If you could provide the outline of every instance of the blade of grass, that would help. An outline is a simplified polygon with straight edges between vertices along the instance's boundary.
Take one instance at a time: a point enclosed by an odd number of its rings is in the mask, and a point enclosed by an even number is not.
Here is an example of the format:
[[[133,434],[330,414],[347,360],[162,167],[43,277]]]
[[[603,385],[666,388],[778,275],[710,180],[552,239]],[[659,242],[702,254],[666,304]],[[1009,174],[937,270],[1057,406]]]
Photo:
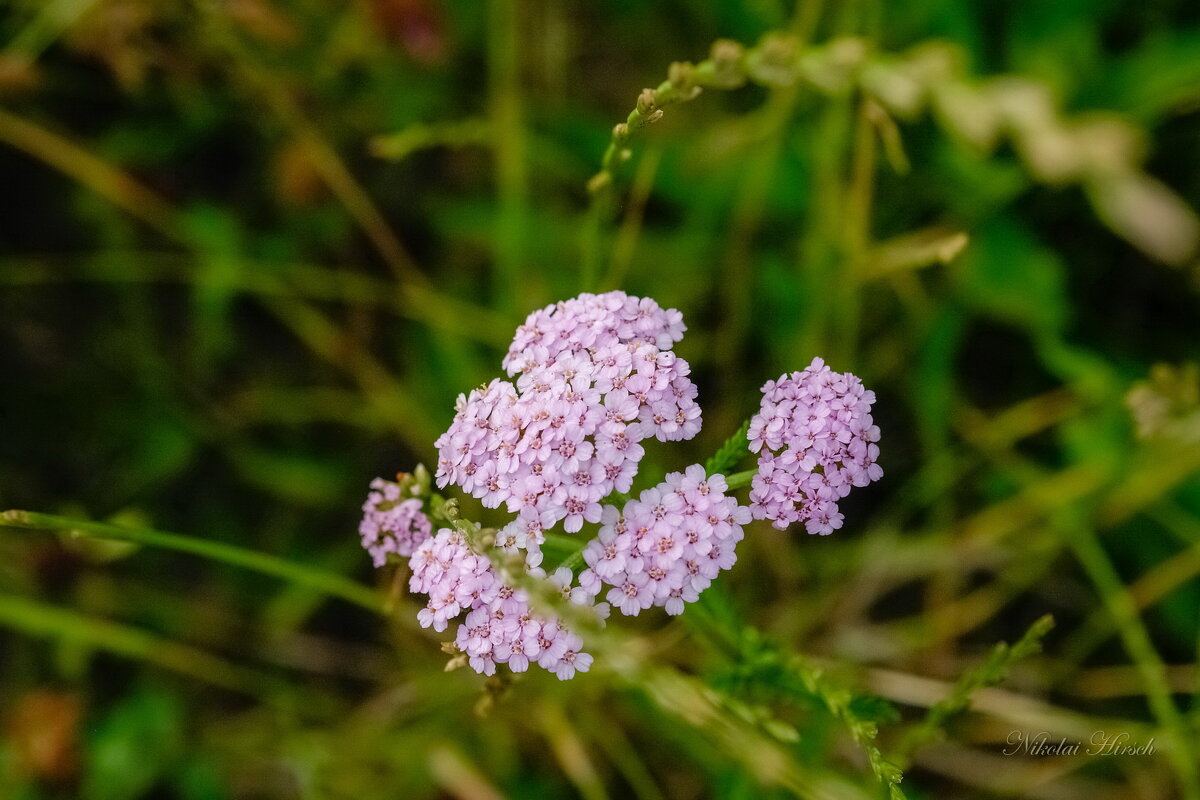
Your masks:
[[[510,324],[498,314],[426,288],[402,286],[347,268],[329,268],[317,264],[262,262],[247,258],[238,258],[246,268],[229,277],[229,285],[241,293],[280,297],[297,297],[325,301],[338,301],[361,307],[376,307],[438,330],[496,346],[508,344]],[[173,283],[191,286],[208,280],[197,267],[201,258],[191,253],[115,250],[69,256],[35,255],[0,259],[0,284],[11,286],[36,286],[75,281],[93,281],[116,284]]]
[[[512,314],[520,302],[526,232],[528,227],[529,183],[526,156],[526,136],[522,117],[521,56],[523,50],[519,32],[521,14],[517,0],[489,0],[489,32],[487,44],[489,115],[494,136],[494,164],[498,206],[495,233],[495,297],[500,311]]]
[[[628,737],[620,725],[607,716],[599,716],[596,721],[604,727],[597,739],[600,747],[605,750],[610,760],[628,783],[634,798],[638,800],[665,800],[653,774],[642,759],[642,755]]]
[[[280,682],[269,676],[236,664],[196,647],[164,639],[132,627],[44,604],[18,595],[4,594],[0,596],[0,624],[31,635],[57,638],[97,648],[132,659],[146,662],[219,687],[242,693],[257,696]]]
[[[175,210],[155,193],[123,172],[64,137],[46,128],[0,108],[0,140],[65,174],[169,238],[176,241],[184,239],[183,230]]]
[[[1153,644],[1131,596],[1091,527],[1077,515],[1064,513],[1059,516],[1070,545],[1111,615],[1127,652],[1134,661],[1142,678],[1146,697],[1152,713],[1170,738],[1169,754],[1178,775],[1184,795],[1189,800],[1200,800],[1200,780],[1192,734],[1180,711],[1173,701],[1163,662]]]
[[[441,743],[430,749],[428,756],[428,767],[435,781],[450,796],[464,800],[504,800],[505,795],[458,749],[449,743]]]
[[[426,286],[429,281],[418,268],[416,260],[346,164],[337,151],[310,121],[291,92],[260,64],[251,50],[230,27],[227,16],[217,13],[216,7],[206,2],[193,2],[192,6],[199,12],[205,35],[201,41],[212,44],[222,52],[230,69],[240,73],[245,85],[254,89],[256,99],[266,105],[277,118],[285,124],[296,141],[308,154],[313,166],[385,263],[399,281]]]
[[[350,579],[286,560],[270,554],[253,551],[221,542],[143,528],[135,528],[20,510],[10,510],[0,513],[0,527],[49,532],[63,532],[73,535],[130,542],[186,553],[290,581],[375,612],[382,613],[382,598],[377,592]]]
[[[616,234],[608,270],[600,285],[603,290],[619,289],[623,284],[633,258],[641,228],[646,205],[653,187],[662,157],[662,147],[653,146],[646,149],[637,167],[626,204],[624,218]]]
[[[570,721],[560,705],[551,700],[541,704],[539,720],[551,749],[563,770],[581,797],[587,800],[608,800],[609,796],[589,754],[590,749]]]
[[[1003,680],[1011,667],[1018,661],[1039,651],[1041,647],[1041,641],[1054,625],[1053,617],[1046,615],[1035,622],[1015,645],[1000,642],[979,666],[964,673],[956,683],[948,695],[931,707],[922,721],[915,727],[909,730],[893,756],[900,763],[906,763],[918,749],[942,734],[948,721],[968,708],[974,693],[983,688],[997,685]]]
[[[34,61],[95,4],[98,0],[50,0],[42,5],[40,10],[10,41],[4,52],[5,56],[19,56],[30,61]]]
[[[427,407],[415,402],[406,390],[371,353],[360,347],[324,314],[311,305],[292,299],[285,303],[276,298],[264,297],[261,303],[315,353],[333,365],[344,370],[355,380],[379,413],[391,421],[394,430],[414,452],[422,452],[438,435]]]
[[[1177,588],[1195,580],[1200,573],[1200,541],[1190,547],[1163,561],[1146,572],[1128,587],[1129,596],[1139,613],[1152,606],[1159,600]],[[1070,641],[1063,646],[1062,651],[1072,662],[1081,663],[1112,634],[1114,627],[1114,618],[1102,610],[1097,610],[1082,623]]]

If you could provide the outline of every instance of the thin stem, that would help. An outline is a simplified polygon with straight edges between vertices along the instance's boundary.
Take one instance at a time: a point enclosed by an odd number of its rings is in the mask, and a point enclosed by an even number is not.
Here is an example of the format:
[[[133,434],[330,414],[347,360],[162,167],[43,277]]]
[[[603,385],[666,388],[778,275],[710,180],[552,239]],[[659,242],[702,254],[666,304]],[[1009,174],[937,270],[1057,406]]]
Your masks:
[[[399,282],[428,287],[430,281],[420,270],[415,258],[337,151],[311,122],[290,90],[279,82],[256,59],[254,54],[228,25],[228,20],[216,10],[215,4],[195,1],[194,5],[205,25],[206,41],[214,43],[226,58],[231,70],[240,74],[255,91],[255,100],[263,103],[285,125],[310,158],[312,165]]]
[[[608,194],[594,196],[586,214],[582,229],[580,291],[594,291],[597,287],[599,268],[605,235],[605,223],[610,214],[610,210],[613,204],[613,198]]]
[[[585,564],[584,557],[584,550],[582,546],[579,549],[569,555],[560,563],[559,567],[566,567],[574,573]]]
[[[528,174],[526,164],[526,140],[522,114],[520,63],[519,10],[516,0],[493,0],[490,4],[490,32],[488,43],[490,116],[495,145],[495,178],[498,197],[498,209],[496,217],[496,281],[495,292],[500,310],[510,313],[517,307],[522,277],[522,252],[526,234],[528,213]]]
[[[370,142],[369,149],[374,156],[392,161],[400,161],[418,152],[437,147],[456,148],[475,146],[491,148],[494,142],[492,123],[488,119],[473,118],[429,124],[415,123],[395,133],[376,136]]]
[[[753,296],[755,279],[752,255],[756,236],[761,227],[770,189],[778,175],[780,159],[784,153],[789,125],[801,95],[797,84],[774,88],[761,115],[758,147],[748,154],[740,173],[728,222],[727,245],[721,261],[720,280],[716,293],[721,305],[721,314],[714,355],[719,373],[737,375],[736,365],[753,320]]]
[[[872,208],[875,190],[875,176],[877,156],[874,115],[884,113],[871,98],[864,98],[860,103],[855,121],[854,144],[850,167],[850,177],[843,193],[845,199],[843,233],[836,273],[837,314],[830,320],[829,333],[833,341],[841,342],[841,357],[847,363],[854,364],[859,333],[861,274],[858,268],[872,241]]]
[[[342,302],[356,306],[377,308],[442,332],[472,339],[494,346],[506,345],[511,337],[510,323],[497,313],[428,288],[405,285],[398,288],[392,283],[366,274],[348,264],[332,268],[313,263],[292,262],[285,265],[250,258],[238,259],[241,269],[227,279],[230,288],[245,294]],[[69,258],[54,254],[0,258],[0,286],[38,286],[76,281],[118,284],[158,283],[203,286],[209,277],[197,268],[203,256],[195,254],[134,249],[72,254]],[[281,265],[287,268],[275,275]]]
[[[621,287],[633,258],[638,238],[642,228],[643,217],[647,201],[652,190],[662,156],[661,148],[653,147],[647,149],[640,161],[633,182],[627,203],[623,222],[617,233],[609,266],[606,275],[601,284],[602,289],[617,289]]]
[[[418,451],[436,436],[436,426],[425,407],[416,401],[402,383],[396,379],[378,359],[364,347],[347,347],[347,338],[342,330],[315,306],[292,299],[285,302],[277,298],[265,297],[261,299],[263,306],[298,337],[313,352],[347,373],[357,382],[367,399],[379,413],[391,422],[395,431],[414,451]]]
[[[757,473],[757,469],[753,469],[732,474],[726,477],[726,482],[730,491],[742,488],[748,486],[752,483],[753,478]]]
[[[187,232],[178,209],[160,195],[125,172],[101,159],[77,143],[0,108],[0,141],[19,149],[78,182],[118,207],[149,225],[165,237],[191,250],[196,250],[197,244]],[[401,298],[395,302],[412,310],[413,317],[440,331],[462,327],[467,329],[483,326],[492,331],[506,328],[499,315],[437,293],[423,277],[412,268],[415,279],[400,283]],[[344,291],[348,300],[363,302],[360,298],[376,291],[363,282],[370,280],[364,276],[345,273],[338,276],[330,290],[339,294]],[[369,200],[349,175],[338,170],[336,153],[325,153],[335,162],[331,168],[350,183],[344,188],[369,206]],[[316,283],[316,273],[311,270],[301,272],[298,267],[289,273],[300,279],[297,283],[310,288]],[[381,298],[393,297],[392,290],[380,290],[377,296]],[[237,280],[258,280],[245,277],[241,271]],[[204,258],[203,253],[197,253],[192,260]],[[488,340],[495,340],[495,333],[488,333]],[[404,251],[401,245],[398,257],[403,259]],[[183,260],[185,255],[172,256]],[[406,269],[394,264],[396,270]]]
[[[142,528],[133,528],[94,521],[80,520],[21,510],[10,510],[0,513],[0,527],[51,532],[61,531],[86,537],[131,542],[190,554],[288,580],[378,613],[383,612],[383,598],[373,590],[349,579],[264,553],[249,550],[228,544],[194,537]]]
[[[48,636],[89,645],[129,658],[141,660],[220,687],[257,696],[272,684],[279,684],[267,675],[233,663],[194,646],[164,639],[135,628],[48,605],[18,595],[4,594],[0,596],[0,625],[36,636]]]
[[[23,118],[0,109],[0,141],[20,150],[78,181],[82,185],[139,219],[166,237],[177,240],[183,239],[182,227],[173,208],[157,194],[125,173],[64,137]]]
[[[3,594],[0,598],[0,625],[35,636],[48,636],[88,645],[132,659],[137,659],[230,690],[258,696],[282,687],[282,683],[256,670],[238,665],[195,646],[165,639],[133,627],[55,607],[17,595]]]
[[[33,63],[93,6],[98,0],[47,0],[41,7],[38,13],[11,38],[4,49],[5,56]]]
[[[1141,676],[1150,709],[1161,726],[1172,738],[1169,754],[1176,767],[1185,797],[1191,800],[1200,799],[1200,777],[1190,743],[1192,738],[1185,720],[1171,698],[1172,694],[1163,663],[1152,642],[1129,592],[1091,528],[1082,520],[1068,519],[1063,521],[1069,543],[1112,616],[1126,650],[1135,663]]]

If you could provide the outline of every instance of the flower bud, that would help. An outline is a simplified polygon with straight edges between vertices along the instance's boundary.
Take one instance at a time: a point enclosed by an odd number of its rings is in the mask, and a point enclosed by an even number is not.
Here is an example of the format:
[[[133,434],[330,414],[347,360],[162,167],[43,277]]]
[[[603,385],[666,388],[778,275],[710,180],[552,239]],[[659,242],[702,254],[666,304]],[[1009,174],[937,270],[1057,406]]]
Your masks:
[[[719,69],[727,69],[735,65],[741,59],[744,50],[742,45],[736,41],[725,39],[719,39],[712,45],[710,56]]]
[[[693,64],[689,62],[674,62],[670,64],[668,71],[668,79],[672,85],[682,93],[686,93],[695,86],[695,68]]]
[[[642,91],[637,100],[636,106],[639,113],[646,117],[656,110],[656,101],[657,103],[656,93],[653,89],[647,88]]]
[[[796,64],[799,51],[799,41],[793,36],[778,34],[768,34],[761,42],[758,49],[758,57],[753,69],[756,78],[765,83],[782,86],[790,85],[796,81]]]
[[[744,55],[744,47],[739,43],[731,40],[723,39],[715,42],[712,47],[710,57],[712,68],[713,81],[716,86],[724,88],[733,88],[741,85],[745,79],[742,63]]]

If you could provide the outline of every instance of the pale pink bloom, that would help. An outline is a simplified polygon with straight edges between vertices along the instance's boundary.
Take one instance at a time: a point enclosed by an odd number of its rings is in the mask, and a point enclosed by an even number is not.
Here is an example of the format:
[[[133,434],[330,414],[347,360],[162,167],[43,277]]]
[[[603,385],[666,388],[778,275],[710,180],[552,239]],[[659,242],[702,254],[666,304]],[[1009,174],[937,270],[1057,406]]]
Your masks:
[[[750,489],[750,510],[755,518],[769,520],[780,530],[803,520],[809,533],[825,535],[841,527],[844,519],[837,509],[837,500],[847,495],[851,488],[864,486],[882,477],[883,472],[877,463],[879,431],[869,413],[875,397],[855,375],[835,373],[818,357],[806,369],[764,384],[760,412],[752,418],[747,435],[751,451],[759,453],[759,466]]]

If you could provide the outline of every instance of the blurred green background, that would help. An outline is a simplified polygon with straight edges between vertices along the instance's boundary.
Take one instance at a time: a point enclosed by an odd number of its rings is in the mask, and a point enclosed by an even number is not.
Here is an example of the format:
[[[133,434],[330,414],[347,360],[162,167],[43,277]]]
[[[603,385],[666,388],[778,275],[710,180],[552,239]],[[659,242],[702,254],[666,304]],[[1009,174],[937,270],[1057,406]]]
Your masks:
[[[846,528],[825,538],[752,525],[735,566],[688,614],[615,620],[591,673],[564,684],[541,672],[501,687],[465,670],[446,673],[437,637],[414,627],[415,601],[393,593],[391,618],[291,582],[168,550],[12,528],[0,531],[0,798],[125,798],[882,797],[869,754],[903,767],[909,798],[1200,798],[1200,413],[1196,367],[1200,350],[1200,4],[1186,0],[801,1],[564,4],[550,0],[3,0],[0,24],[0,506],[180,533],[259,551],[390,593],[392,569],[373,574],[355,529],[369,479],[430,462],[458,394],[493,378],[514,327],[533,309],[591,288],[621,288],[682,310],[690,329],[677,351],[693,365],[706,425],[694,442],[650,446],[642,481],[707,458],[757,406],[759,385],[820,355],[876,390],[885,479],[845,501]],[[613,127],[676,61],[701,61],[720,37],[754,45],[769,30],[794,34],[765,44],[747,87],[705,93],[633,136],[631,157],[588,199]],[[1049,612],[1057,627],[966,713],[925,715],[964,673],[995,684],[1009,659],[986,655]],[[1154,755],[1003,755],[1012,730],[1086,743],[1096,730],[1156,744]]]

